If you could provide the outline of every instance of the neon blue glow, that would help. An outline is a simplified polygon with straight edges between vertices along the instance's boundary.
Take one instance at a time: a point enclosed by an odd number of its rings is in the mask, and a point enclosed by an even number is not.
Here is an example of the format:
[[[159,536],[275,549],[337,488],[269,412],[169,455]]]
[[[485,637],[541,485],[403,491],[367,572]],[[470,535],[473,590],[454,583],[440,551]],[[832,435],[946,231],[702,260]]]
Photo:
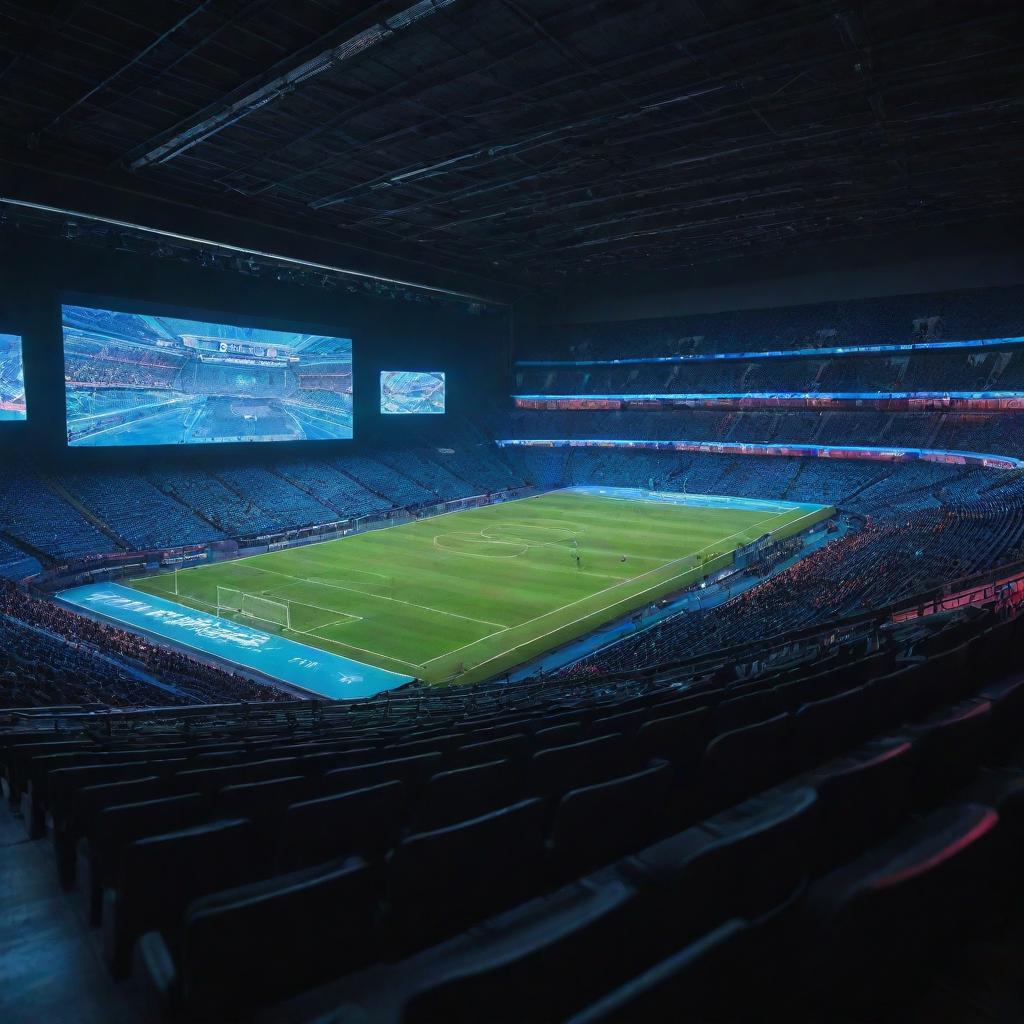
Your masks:
[[[752,360],[768,358],[808,358],[834,356],[879,354],[959,349],[986,348],[1024,344],[1024,336],[949,341],[841,346],[806,349],[779,349],[739,352],[694,354],[652,357],[632,357],[608,359],[574,360],[517,360],[515,365],[522,367],[571,367],[658,364]]]
[[[520,401],[692,401],[758,399],[787,399],[804,400],[813,399],[845,401],[891,399],[1003,399],[1024,398],[1024,391],[903,391],[879,392],[775,392],[708,392],[633,394],[588,394],[530,394],[512,395],[513,400]]]
[[[833,457],[860,457],[888,461],[924,460],[956,464],[980,464],[988,468],[1009,469],[1024,468],[1024,461],[1005,455],[952,450],[844,445],[819,445],[779,442],[772,443],[718,442],[686,440],[572,439],[502,439],[495,442],[498,447],[575,448],[609,448],[663,451],[679,451],[715,454],[750,454],[755,455]]]
[[[105,583],[82,586],[63,591],[57,595],[63,601],[106,618],[274,679],[278,679],[329,699],[350,699],[365,698],[410,682],[413,678],[371,666],[228,620],[115,584]]]

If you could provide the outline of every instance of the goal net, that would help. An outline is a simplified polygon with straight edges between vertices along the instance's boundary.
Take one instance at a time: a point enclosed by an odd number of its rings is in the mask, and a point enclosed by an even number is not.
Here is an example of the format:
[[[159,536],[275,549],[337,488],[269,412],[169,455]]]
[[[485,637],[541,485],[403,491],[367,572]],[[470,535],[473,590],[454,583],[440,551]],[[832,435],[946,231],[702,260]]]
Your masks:
[[[217,612],[233,612],[237,614],[290,629],[291,625],[289,603],[251,594],[233,588],[217,587]]]

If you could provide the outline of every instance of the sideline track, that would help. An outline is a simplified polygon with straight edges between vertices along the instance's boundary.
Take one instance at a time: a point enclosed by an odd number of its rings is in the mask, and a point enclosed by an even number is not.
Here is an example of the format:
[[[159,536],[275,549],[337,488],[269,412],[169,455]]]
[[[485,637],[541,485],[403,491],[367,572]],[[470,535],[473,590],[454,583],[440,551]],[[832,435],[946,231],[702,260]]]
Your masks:
[[[56,595],[60,601],[166,642],[190,648],[219,660],[284,682],[313,694],[332,699],[355,699],[369,697],[411,682],[413,678],[370,665],[203,612],[190,609],[153,595],[111,583],[97,583],[65,590]]]

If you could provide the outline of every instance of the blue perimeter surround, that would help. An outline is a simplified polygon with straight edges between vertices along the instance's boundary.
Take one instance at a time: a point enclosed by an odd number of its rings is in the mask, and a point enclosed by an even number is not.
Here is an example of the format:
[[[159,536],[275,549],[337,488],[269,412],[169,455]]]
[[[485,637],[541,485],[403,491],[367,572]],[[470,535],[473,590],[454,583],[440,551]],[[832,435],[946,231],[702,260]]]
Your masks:
[[[511,396],[513,400],[522,401],[670,401],[684,402],[692,401],[735,400],[753,398],[761,399],[866,400],[963,399],[1011,399],[1024,397],[1023,391],[933,391],[813,392],[763,391],[759,392],[721,392],[598,394],[583,393],[575,394],[516,394]]]
[[[1024,469],[1024,460],[1009,456],[956,450],[863,446],[838,444],[834,445],[776,442],[769,444],[760,443],[677,440],[579,439],[496,439],[495,444],[502,448],[520,447],[527,448],[596,448],[688,452],[715,454],[848,458],[862,458],[883,461],[910,461],[919,459],[953,465],[962,464],[976,464],[999,469]]]
[[[406,684],[413,678],[362,663],[193,609],[115,584],[104,583],[81,586],[60,592],[57,596],[61,601],[175,644],[196,650],[243,669],[247,669],[330,699],[363,699]]]
[[[580,485],[561,489],[558,493],[578,493],[616,499],[707,508],[778,513],[800,509],[814,511],[827,507],[819,503],[812,503],[757,499],[740,497],[677,492],[653,491],[641,488],[619,487],[604,487],[596,485]]]

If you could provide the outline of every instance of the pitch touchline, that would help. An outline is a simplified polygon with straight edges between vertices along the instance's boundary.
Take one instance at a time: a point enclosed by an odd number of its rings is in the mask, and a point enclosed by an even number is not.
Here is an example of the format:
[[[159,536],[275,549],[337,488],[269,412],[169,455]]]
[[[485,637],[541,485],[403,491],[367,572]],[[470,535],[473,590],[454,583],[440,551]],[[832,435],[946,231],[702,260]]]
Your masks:
[[[595,609],[576,619],[566,623],[562,623],[553,629],[546,632],[530,638],[489,658],[477,663],[473,667],[474,671],[520,648],[536,642],[552,634],[569,627],[603,612],[615,607],[620,602],[616,601],[609,605],[599,609]],[[568,608],[614,589],[619,585],[614,585],[587,597],[580,599],[531,619],[519,624],[516,628],[527,625],[563,611]],[[629,596],[622,600],[630,600],[643,595],[654,589],[678,579],[687,574],[684,572],[677,575]],[[757,523],[751,528],[756,528],[764,523],[769,522],[773,519],[788,513],[780,512]],[[723,540],[730,540],[747,531],[741,530],[728,537],[717,540],[714,544],[722,543]],[[713,544],[709,544],[693,553],[683,557],[690,558],[694,554],[699,554],[713,546]],[[626,582],[637,580],[659,570],[654,569],[639,575]],[[812,512],[806,514],[798,519],[793,521],[794,525],[806,518],[817,513]],[[659,569],[671,564],[670,562],[658,567]],[[439,657],[431,660],[434,661],[439,660]],[[423,664],[430,664],[430,661]]]

